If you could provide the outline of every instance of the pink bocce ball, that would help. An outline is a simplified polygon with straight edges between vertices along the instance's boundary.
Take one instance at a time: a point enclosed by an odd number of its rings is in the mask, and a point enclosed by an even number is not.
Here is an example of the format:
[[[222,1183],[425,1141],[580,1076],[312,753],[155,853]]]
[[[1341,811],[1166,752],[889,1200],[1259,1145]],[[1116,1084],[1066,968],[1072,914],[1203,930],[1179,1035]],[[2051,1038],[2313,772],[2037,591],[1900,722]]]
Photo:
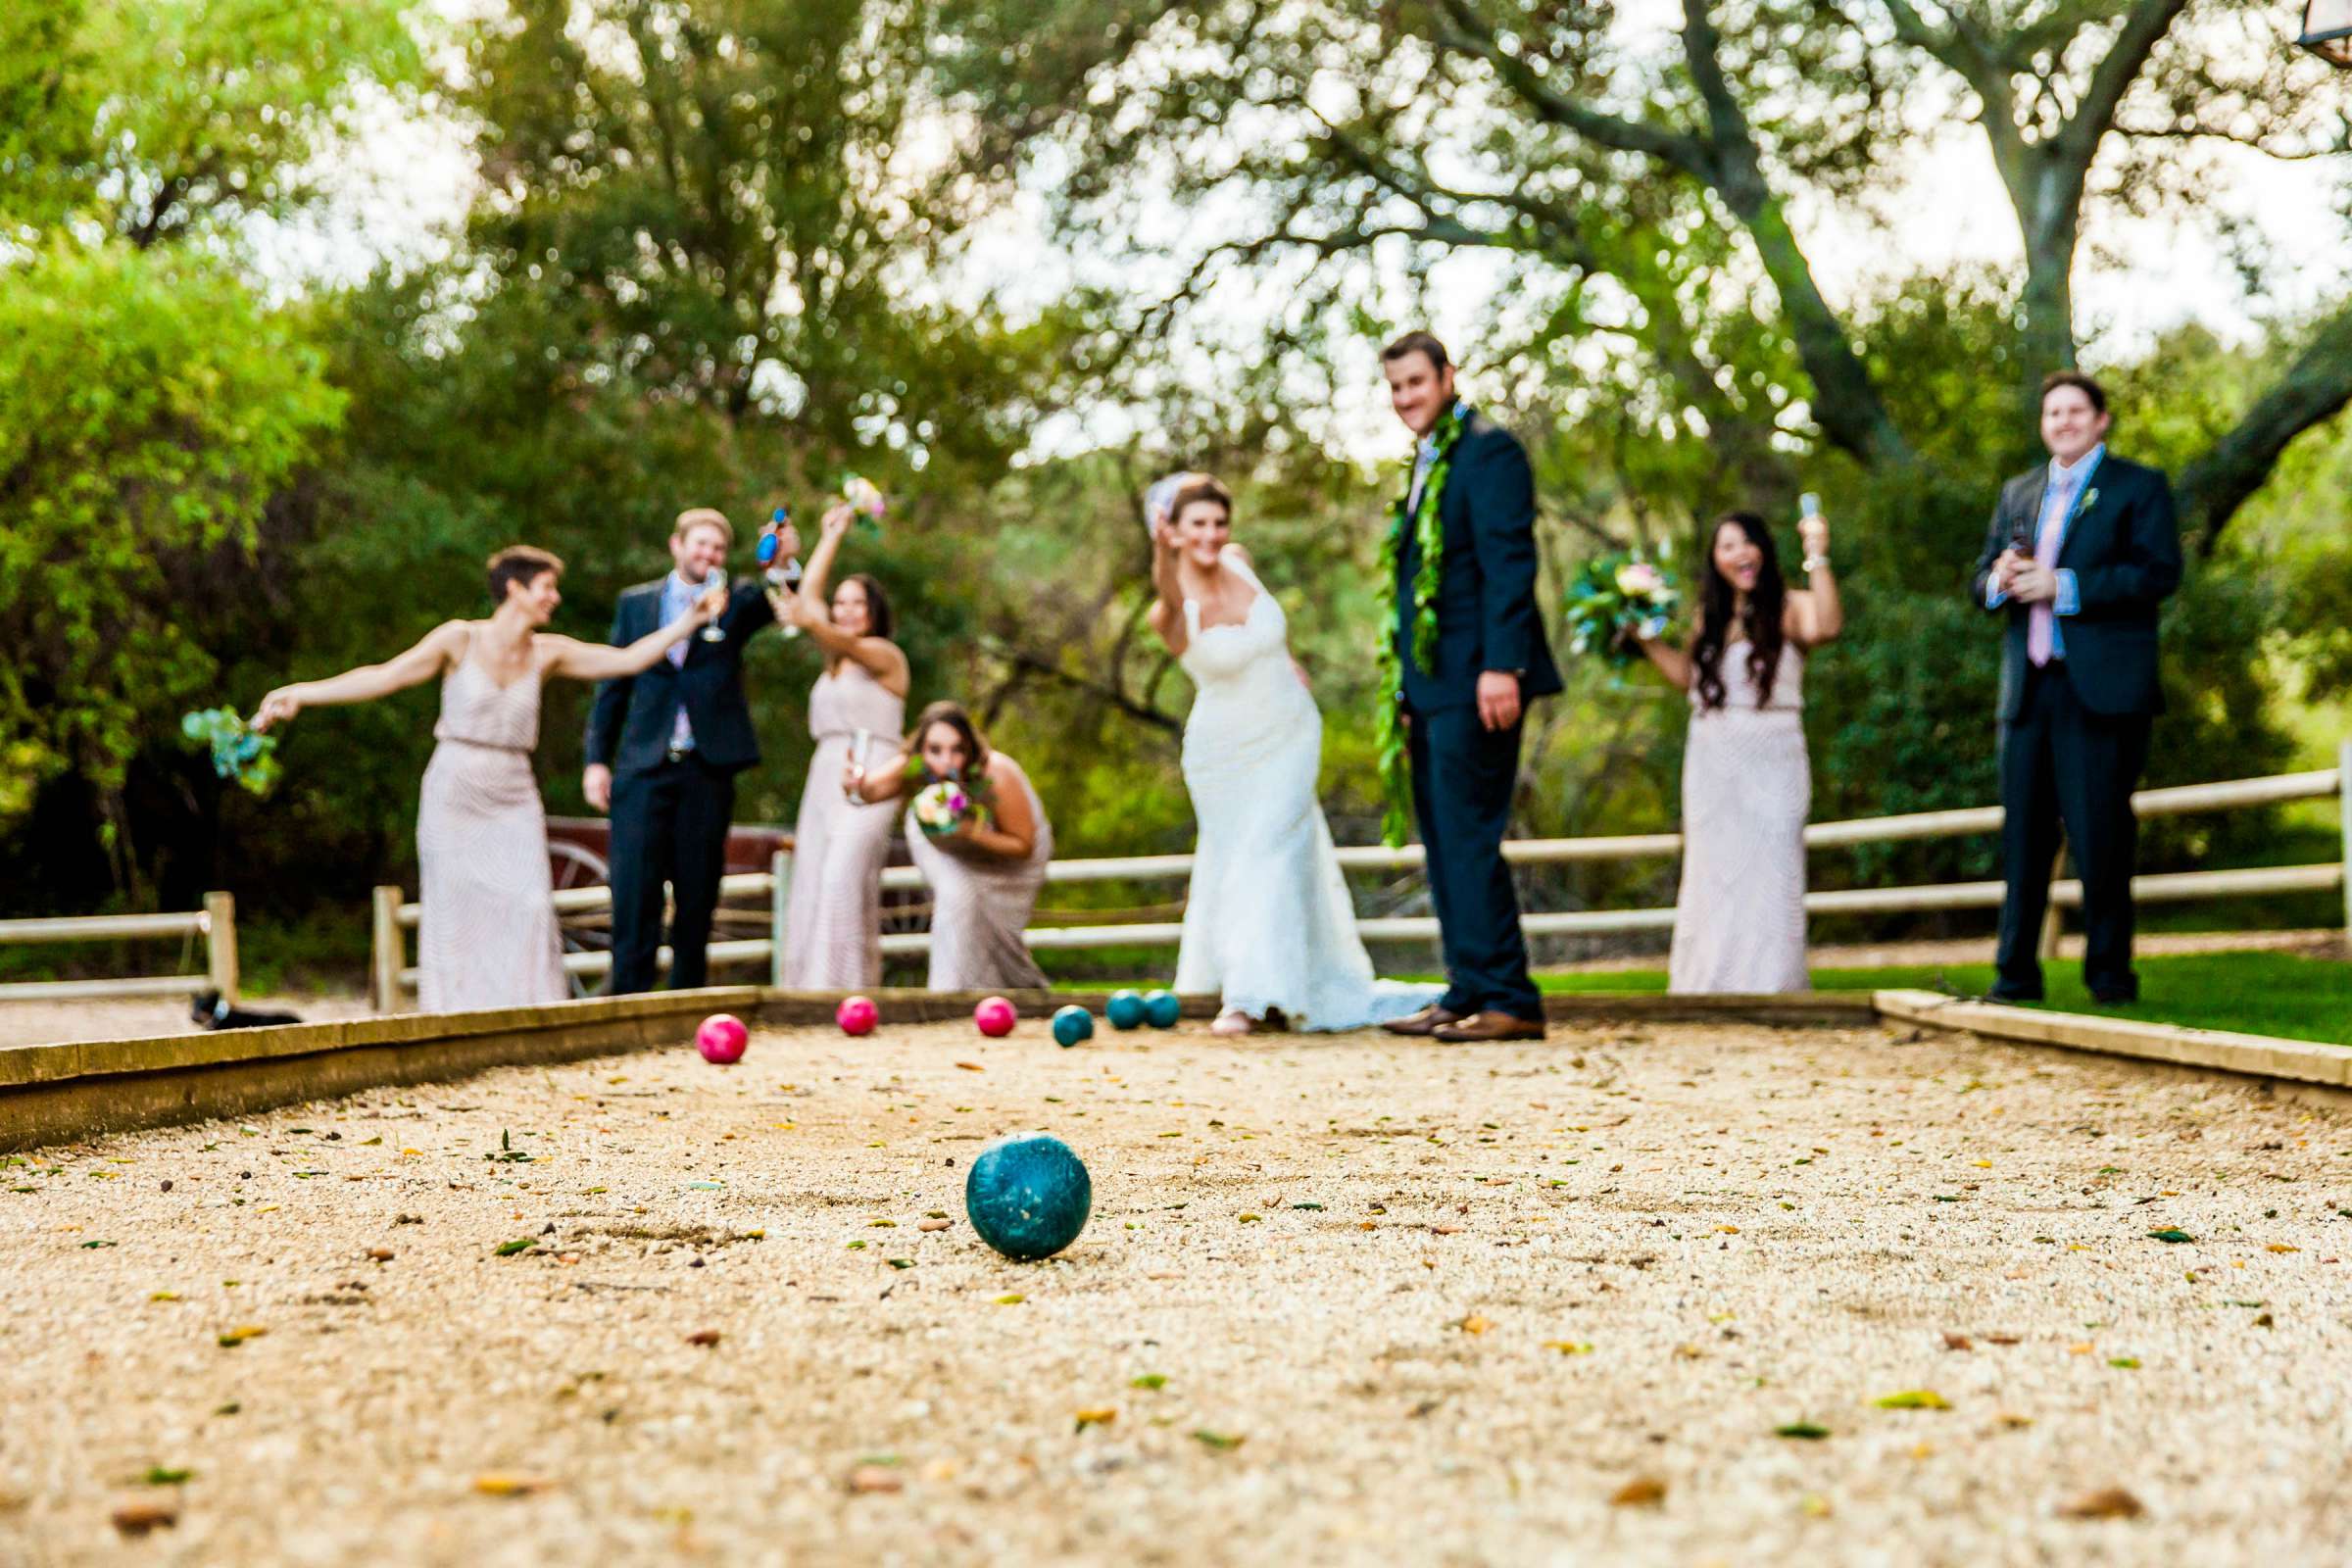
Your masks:
[[[1003,997],[992,996],[982,1001],[976,1007],[974,1017],[976,1026],[982,1034],[991,1038],[1000,1038],[1009,1034],[1015,1026],[1018,1014],[1012,1004]]]
[[[843,1032],[854,1037],[861,1037],[871,1033],[878,1023],[878,1008],[870,999],[863,996],[851,996],[843,1001],[837,1008],[836,1021]]]
[[[742,1021],[732,1015],[721,1013],[707,1017],[698,1028],[696,1040],[699,1051],[705,1059],[715,1064],[732,1064],[744,1055],[748,1043],[748,1030]]]

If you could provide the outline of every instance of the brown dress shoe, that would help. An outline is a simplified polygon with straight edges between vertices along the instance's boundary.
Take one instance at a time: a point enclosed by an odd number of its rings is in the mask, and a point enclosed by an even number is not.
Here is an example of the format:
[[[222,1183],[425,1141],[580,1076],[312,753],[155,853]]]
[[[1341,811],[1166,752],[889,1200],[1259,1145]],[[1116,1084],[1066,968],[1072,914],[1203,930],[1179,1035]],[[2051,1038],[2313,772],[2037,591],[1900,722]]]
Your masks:
[[[1483,1010],[1466,1018],[1439,1026],[1429,1032],[1434,1039],[1448,1043],[1475,1043],[1544,1039],[1546,1032],[1543,1019],[1526,1019],[1498,1010]]]
[[[1412,1037],[1424,1037],[1432,1035],[1437,1029],[1457,1022],[1462,1016],[1435,1003],[1408,1015],[1384,1022],[1382,1027],[1391,1033]]]

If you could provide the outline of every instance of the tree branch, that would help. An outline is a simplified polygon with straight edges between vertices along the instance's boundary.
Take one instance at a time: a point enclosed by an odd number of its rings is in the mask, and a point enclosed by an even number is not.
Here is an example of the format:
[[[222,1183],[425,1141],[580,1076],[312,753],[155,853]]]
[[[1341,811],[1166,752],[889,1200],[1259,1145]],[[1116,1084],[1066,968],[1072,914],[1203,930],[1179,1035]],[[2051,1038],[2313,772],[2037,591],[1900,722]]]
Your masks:
[[[2333,416],[2352,401],[2352,308],[2329,319],[2273,387],[2213,446],[2181,469],[2177,489],[2184,536],[2192,552],[2208,554],[2238,510],[2267,480],[2286,446],[2304,431]]]
[[[1606,113],[1557,91],[1521,56],[1503,47],[1494,28],[1468,0],[1441,0],[1441,8],[1453,24],[1437,39],[1444,45],[1486,62],[1540,119],[1613,150],[1649,156],[1705,181],[1711,178],[1709,150],[1699,138],[1648,123]]]

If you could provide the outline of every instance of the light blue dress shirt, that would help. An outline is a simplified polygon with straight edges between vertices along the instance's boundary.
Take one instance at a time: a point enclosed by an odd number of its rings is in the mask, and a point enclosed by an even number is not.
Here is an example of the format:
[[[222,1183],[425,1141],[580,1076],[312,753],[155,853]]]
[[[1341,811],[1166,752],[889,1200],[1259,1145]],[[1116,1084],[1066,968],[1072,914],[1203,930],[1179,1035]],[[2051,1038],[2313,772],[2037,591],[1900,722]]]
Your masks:
[[[2064,531],[2106,452],[2102,442],[2070,467],[2053,457],[2048,466],[2049,477],[2036,526],[2036,541],[2047,531],[2056,528],[2053,557],[2064,549]],[[2065,658],[2063,627],[2056,622],[2080,612],[2080,594],[2076,573],[2070,568],[2056,567],[2056,593],[2053,603],[2052,659]],[[2009,596],[1990,578],[1986,585],[1986,607],[1999,608]]]

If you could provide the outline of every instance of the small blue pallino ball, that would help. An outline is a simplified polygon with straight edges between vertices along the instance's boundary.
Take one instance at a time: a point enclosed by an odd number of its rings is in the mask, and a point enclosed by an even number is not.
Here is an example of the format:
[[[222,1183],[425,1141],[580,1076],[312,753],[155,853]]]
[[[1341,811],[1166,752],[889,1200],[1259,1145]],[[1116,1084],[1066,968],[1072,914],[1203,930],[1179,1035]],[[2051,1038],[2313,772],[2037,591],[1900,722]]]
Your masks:
[[[1080,1233],[1091,1211],[1091,1180],[1084,1164],[1065,1144],[1048,1134],[1010,1136],[986,1149],[974,1161],[967,1176],[965,1198],[968,1217],[980,1238],[1002,1253],[1018,1261],[1047,1257],[1066,1248]]]
[[[1163,1029],[1173,1028],[1181,1017],[1181,1002],[1171,990],[1159,989],[1147,994],[1143,1000],[1147,1019],[1153,1028]]]
[[[1105,1014],[1113,1028],[1123,1031],[1132,1030],[1143,1024],[1147,1015],[1145,999],[1133,989],[1121,989],[1111,994],[1106,1004]]]
[[[1072,1047],[1092,1037],[1095,1031],[1093,1015],[1083,1006],[1071,1004],[1062,1007],[1054,1014],[1052,1022],[1052,1033],[1057,1044],[1065,1048]]]

